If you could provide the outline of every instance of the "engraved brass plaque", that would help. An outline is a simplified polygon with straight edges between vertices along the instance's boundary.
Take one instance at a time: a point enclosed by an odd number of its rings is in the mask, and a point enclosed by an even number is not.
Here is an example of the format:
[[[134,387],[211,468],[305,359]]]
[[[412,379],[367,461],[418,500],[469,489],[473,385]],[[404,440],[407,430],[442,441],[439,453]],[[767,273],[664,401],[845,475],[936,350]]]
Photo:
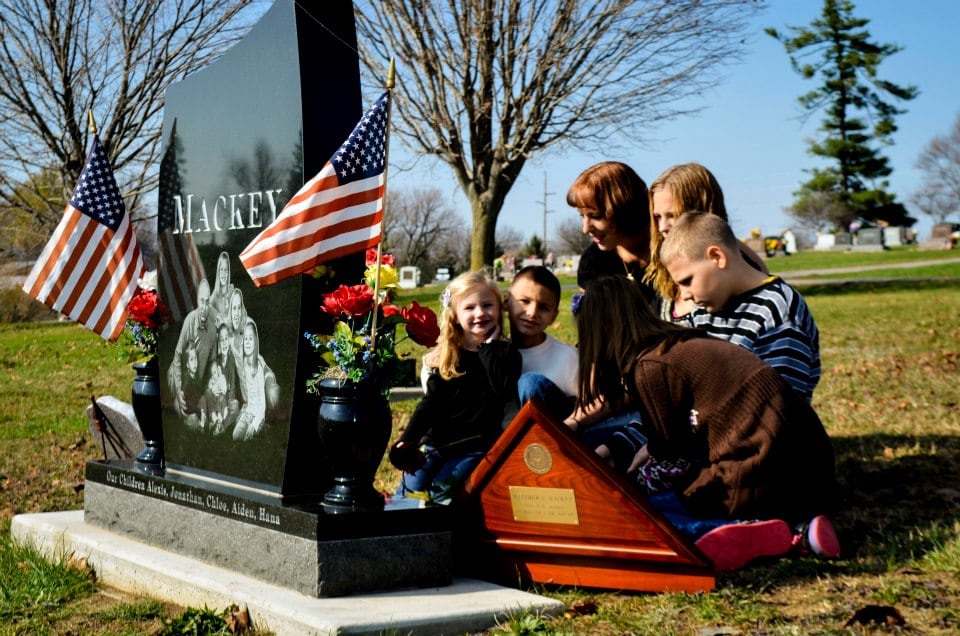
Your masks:
[[[515,521],[579,525],[575,494],[574,489],[514,486],[510,486],[509,489],[512,508]]]

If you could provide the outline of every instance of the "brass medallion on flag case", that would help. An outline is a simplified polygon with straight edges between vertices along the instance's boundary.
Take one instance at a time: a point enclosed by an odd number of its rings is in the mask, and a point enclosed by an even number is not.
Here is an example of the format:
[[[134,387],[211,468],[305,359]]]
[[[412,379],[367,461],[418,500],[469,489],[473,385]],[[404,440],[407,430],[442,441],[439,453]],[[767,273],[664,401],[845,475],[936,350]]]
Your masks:
[[[553,461],[549,450],[543,445],[536,443],[532,443],[525,448],[523,457],[526,465],[532,472],[539,474],[546,474],[552,467]]]

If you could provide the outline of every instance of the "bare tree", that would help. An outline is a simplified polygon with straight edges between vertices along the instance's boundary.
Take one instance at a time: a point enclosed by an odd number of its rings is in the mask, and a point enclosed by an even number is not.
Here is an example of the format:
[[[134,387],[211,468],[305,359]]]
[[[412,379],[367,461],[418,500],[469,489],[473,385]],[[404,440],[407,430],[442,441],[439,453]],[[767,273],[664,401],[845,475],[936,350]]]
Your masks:
[[[402,190],[388,191],[384,217],[384,242],[387,247],[397,258],[400,264],[427,268],[434,259],[436,249],[452,232],[455,227],[463,225],[463,221],[457,217],[445,201],[441,192],[436,189],[415,189],[406,191]]]
[[[915,166],[924,173],[924,179],[919,190],[913,195],[912,200],[922,212],[932,217],[936,222],[944,222],[949,215],[960,213],[960,114],[948,134],[935,136],[922,151]]]
[[[470,231],[466,224],[458,224],[451,229],[438,244],[434,251],[434,257],[428,267],[432,274],[438,266],[453,268],[453,274],[461,273],[470,269],[470,251],[469,247]]]
[[[398,65],[395,134],[416,152],[440,159],[451,167],[472,208],[471,268],[477,269],[493,262],[496,222],[505,199],[529,157],[549,147],[609,147],[612,142],[643,141],[654,123],[692,110],[681,100],[717,83],[716,66],[738,58],[746,19],[764,5],[756,0],[465,0],[432,3],[421,0],[366,0],[358,9],[358,28],[366,65],[382,77],[384,63],[395,55]]]
[[[496,233],[496,241],[495,241],[497,256],[505,252],[513,253],[515,255],[521,250],[524,245],[524,238],[522,233],[514,227],[507,225],[497,226]]]
[[[591,240],[589,236],[583,232],[582,223],[579,217],[574,217],[565,219],[558,224],[556,230],[556,241],[560,244],[562,251],[579,254],[590,244]]]
[[[105,150],[132,211],[139,210],[144,194],[156,186],[162,104],[165,88],[219,55],[249,28],[243,10],[252,0],[166,0],[0,0],[0,202],[19,207],[27,205],[21,185],[43,171],[55,171],[61,191],[58,196],[33,196],[53,208],[61,208],[81,171],[90,142],[88,109],[94,113]],[[37,209],[39,218],[60,218]]]
[[[830,190],[814,191],[804,191],[802,198],[798,198],[792,206],[784,208],[785,212],[799,223],[802,227],[816,232],[828,230],[832,228],[846,228],[849,220],[854,218],[850,210],[843,202],[838,193]]]

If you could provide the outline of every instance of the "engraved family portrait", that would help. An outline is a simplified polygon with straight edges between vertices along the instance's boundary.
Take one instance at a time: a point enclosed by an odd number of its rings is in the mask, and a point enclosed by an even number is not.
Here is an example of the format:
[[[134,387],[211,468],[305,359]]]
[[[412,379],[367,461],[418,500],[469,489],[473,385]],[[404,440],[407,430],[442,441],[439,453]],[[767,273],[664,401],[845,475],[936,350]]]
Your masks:
[[[264,428],[268,411],[276,406],[279,399],[279,388],[275,375],[260,353],[260,340],[256,322],[247,314],[241,289],[231,284],[231,266],[229,254],[225,251],[218,256],[212,289],[208,279],[200,280],[197,289],[196,306],[184,318],[167,376],[175,411],[189,430],[241,441],[253,440]]]

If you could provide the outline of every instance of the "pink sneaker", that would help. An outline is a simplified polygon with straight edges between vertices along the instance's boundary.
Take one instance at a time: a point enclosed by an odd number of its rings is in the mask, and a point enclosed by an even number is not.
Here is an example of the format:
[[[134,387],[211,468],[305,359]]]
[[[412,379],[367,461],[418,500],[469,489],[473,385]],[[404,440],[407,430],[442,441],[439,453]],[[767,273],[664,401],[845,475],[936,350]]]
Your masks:
[[[789,526],[781,519],[746,523],[736,523],[718,527],[705,534],[696,541],[695,545],[712,563],[717,572],[737,570],[756,558],[784,555],[791,550],[793,534]]]
[[[839,558],[841,551],[838,536],[832,523],[829,518],[823,515],[819,515],[810,521],[805,528],[803,534],[804,546],[814,553],[825,558]]]

